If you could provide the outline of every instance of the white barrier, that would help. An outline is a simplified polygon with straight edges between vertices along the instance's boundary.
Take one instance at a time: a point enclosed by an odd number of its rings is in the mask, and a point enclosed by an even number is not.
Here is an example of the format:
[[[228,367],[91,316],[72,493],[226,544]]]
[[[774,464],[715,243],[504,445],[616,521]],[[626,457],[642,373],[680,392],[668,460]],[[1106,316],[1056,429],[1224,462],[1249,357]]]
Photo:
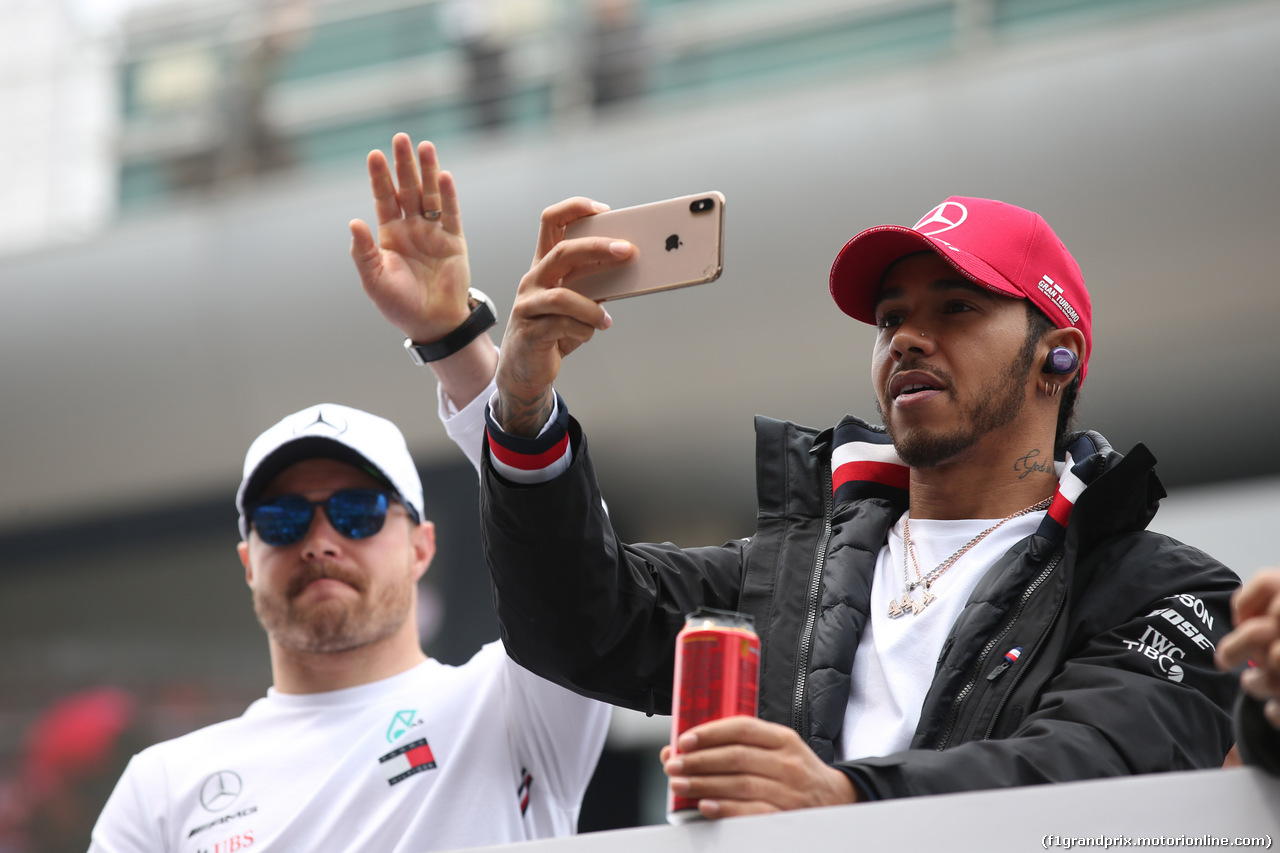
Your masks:
[[[1267,849],[1280,842],[1280,780],[1253,768],[1233,768],[894,800],[680,826],[658,826],[584,834],[569,838],[483,848],[494,853],[774,853],[782,851],[929,851],[933,853],[1121,848],[1134,846],[1181,848],[1190,850]]]

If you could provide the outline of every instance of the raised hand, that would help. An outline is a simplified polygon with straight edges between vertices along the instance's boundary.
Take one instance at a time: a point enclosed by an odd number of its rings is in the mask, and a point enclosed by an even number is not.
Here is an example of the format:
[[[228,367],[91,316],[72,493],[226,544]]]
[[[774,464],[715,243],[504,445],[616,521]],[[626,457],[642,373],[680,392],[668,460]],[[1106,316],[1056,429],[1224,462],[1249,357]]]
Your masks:
[[[376,243],[368,225],[358,219],[350,221],[351,253],[365,291],[387,320],[417,344],[430,343],[443,337],[467,320],[470,273],[456,186],[450,173],[441,170],[434,145],[426,140],[418,144],[416,154],[409,136],[401,132],[393,137],[392,148],[395,166],[395,179],[384,154],[377,149],[368,155],[367,164],[378,227]]]
[[[602,305],[562,285],[597,271],[622,265],[631,259],[636,249],[628,242],[599,236],[564,240],[565,227],[576,219],[609,209],[606,205],[576,196],[547,208],[542,215],[533,264],[520,283],[504,338],[497,372],[498,402],[493,414],[503,429],[515,435],[535,436],[549,417],[553,399],[551,386],[557,376],[562,359],[591,338],[595,331],[607,329],[613,322]]]

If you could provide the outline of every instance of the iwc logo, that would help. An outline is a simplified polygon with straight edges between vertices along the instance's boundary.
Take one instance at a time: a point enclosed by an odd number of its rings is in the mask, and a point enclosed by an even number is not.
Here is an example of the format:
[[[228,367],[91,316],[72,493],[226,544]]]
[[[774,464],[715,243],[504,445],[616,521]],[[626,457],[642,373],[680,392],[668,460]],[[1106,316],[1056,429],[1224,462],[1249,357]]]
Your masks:
[[[200,791],[200,800],[203,807],[210,812],[220,811],[231,805],[239,796],[243,788],[242,780],[235,771],[221,770],[211,775],[203,784]]]

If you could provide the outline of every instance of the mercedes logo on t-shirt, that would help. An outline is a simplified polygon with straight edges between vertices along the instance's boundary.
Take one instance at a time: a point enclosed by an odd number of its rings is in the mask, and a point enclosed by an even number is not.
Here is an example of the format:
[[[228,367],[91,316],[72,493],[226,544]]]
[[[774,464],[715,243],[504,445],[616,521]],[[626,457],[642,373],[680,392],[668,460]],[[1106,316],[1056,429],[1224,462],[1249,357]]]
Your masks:
[[[203,784],[200,791],[200,801],[204,808],[211,812],[223,810],[238,798],[243,787],[241,778],[234,771],[222,770],[211,775]]]

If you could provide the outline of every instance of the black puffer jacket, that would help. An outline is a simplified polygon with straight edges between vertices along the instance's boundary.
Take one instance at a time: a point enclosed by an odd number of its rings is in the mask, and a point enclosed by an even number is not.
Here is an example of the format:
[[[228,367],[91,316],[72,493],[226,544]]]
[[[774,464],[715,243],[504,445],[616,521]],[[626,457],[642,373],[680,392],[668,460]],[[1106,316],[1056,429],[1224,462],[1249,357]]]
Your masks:
[[[1200,551],[1144,529],[1164,493],[1152,469],[1155,460],[1141,444],[1124,458],[1095,433],[1083,433],[1071,445],[1074,475],[1087,487],[1074,503],[1056,501],[1041,529],[1003,556],[979,583],[944,645],[910,750],[840,765],[873,797],[893,797],[1220,765],[1230,746],[1234,679],[1213,669],[1212,649],[1229,628],[1228,597],[1239,582],[1234,574]],[[568,422],[575,460],[567,472],[540,486],[514,486],[495,473],[485,456],[481,501],[485,542],[504,639],[512,657],[535,672],[587,695],[653,713],[670,713],[674,639],[687,614],[699,605],[750,612],[762,637],[760,717],[793,727],[826,761],[834,761],[849,692],[851,667],[868,613],[873,569],[889,530],[907,506],[906,489],[874,476],[844,481],[832,493],[832,445],[887,446],[883,432],[851,417],[824,432],[759,417],[757,424],[758,525],[754,537],[714,548],[681,549],[671,544],[627,545],[617,540],[601,502],[585,440],[576,422]],[[1003,657],[1015,645],[1025,650],[1011,665]]]

